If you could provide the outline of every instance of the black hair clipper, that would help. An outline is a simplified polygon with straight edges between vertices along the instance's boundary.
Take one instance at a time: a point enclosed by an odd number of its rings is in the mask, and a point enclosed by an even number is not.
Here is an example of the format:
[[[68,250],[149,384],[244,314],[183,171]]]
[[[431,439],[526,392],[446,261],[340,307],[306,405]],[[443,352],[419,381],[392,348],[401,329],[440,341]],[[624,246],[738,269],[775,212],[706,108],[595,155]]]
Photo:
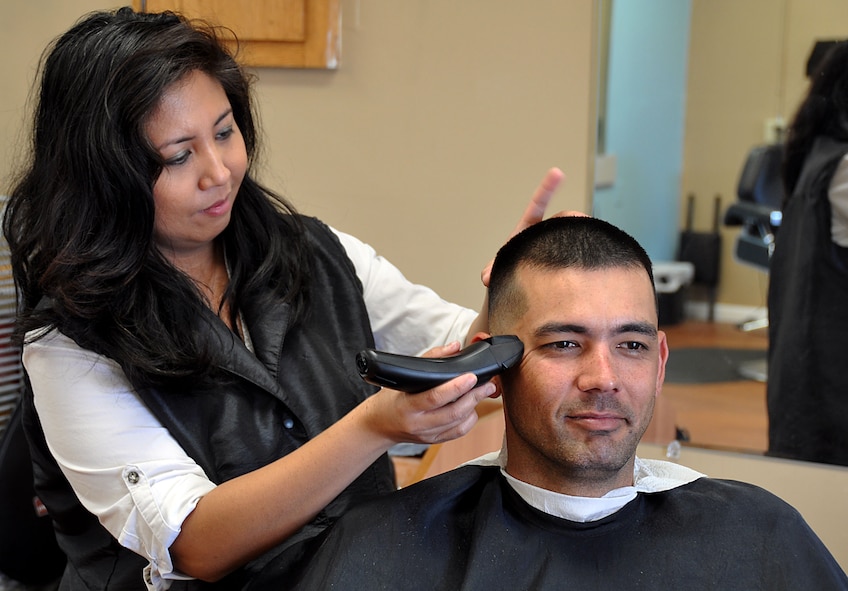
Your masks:
[[[513,335],[500,335],[473,343],[455,355],[441,358],[427,358],[402,355],[366,349],[357,354],[356,361],[360,375],[368,383],[410,393],[418,393],[432,388],[465,373],[475,373],[478,385],[486,382],[496,375],[520,362],[525,348],[519,338]]]

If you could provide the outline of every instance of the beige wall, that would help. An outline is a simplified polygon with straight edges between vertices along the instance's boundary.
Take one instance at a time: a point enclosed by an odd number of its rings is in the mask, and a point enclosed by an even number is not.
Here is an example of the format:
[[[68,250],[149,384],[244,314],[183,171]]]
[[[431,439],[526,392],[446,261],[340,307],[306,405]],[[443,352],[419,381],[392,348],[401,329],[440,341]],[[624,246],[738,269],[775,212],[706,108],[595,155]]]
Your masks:
[[[594,127],[592,47],[593,7],[588,0],[546,1],[518,4],[505,0],[435,0],[408,2],[363,0],[344,2],[342,67],[336,72],[259,71],[265,128],[275,157],[269,159],[268,182],[286,190],[301,208],[371,243],[414,280],[434,287],[446,298],[476,307],[482,294],[478,273],[511,231],[533,189],[550,166],[561,166],[569,176],[551,208],[588,210],[591,190],[589,166]]]
[[[547,0],[519,5],[507,0],[343,0],[342,63],[338,71],[256,70],[265,144],[263,181],[288,195],[299,208],[371,243],[415,281],[430,285],[447,298],[476,308],[483,295],[478,274],[512,229],[538,181],[550,166],[563,167],[568,177],[551,208],[589,210],[592,147],[594,138],[594,7],[589,0]],[[22,120],[27,89],[42,47],[84,12],[110,5],[86,0],[11,2],[0,2],[2,96],[0,100],[0,173],[5,177]]]
[[[681,190],[683,198],[693,191],[698,197],[700,206],[696,216],[696,229],[707,230],[712,226],[712,196],[722,194],[724,209],[735,199],[736,184],[748,149],[764,141],[765,121],[770,118],[783,117],[788,123],[806,90],[804,67],[815,38],[848,38],[848,3],[838,0],[693,0],[684,148],[684,165]],[[717,300],[722,303],[764,307],[768,282],[766,275],[733,260],[733,248],[738,229],[725,229],[721,284]]]
[[[0,0],[0,195],[8,191],[8,177],[15,167],[26,137],[26,106],[31,85],[41,52],[51,39],[74,23],[76,19],[84,13],[102,7],[104,3],[93,0],[38,0],[30,1]]]

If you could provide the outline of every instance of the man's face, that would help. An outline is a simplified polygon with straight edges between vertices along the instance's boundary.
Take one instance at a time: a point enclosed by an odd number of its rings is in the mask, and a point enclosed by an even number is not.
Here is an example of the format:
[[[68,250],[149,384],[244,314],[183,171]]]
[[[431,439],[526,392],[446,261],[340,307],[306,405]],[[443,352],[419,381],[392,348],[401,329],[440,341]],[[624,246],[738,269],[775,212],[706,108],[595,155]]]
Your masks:
[[[511,331],[525,343],[525,355],[520,366],[499,377],[506,411],[508,460],[507,471],[518,479],[553,491],[582,496],[600,496],[617,487],[632,485],[635,450],[652,417],[655,398],[661,389],[668,352],[665,334],[657,330],[657,316],[651,281],[642,268],[579,269],[543,270],[520,267],[517,278],[526,299],[527,310],[513,321]]]

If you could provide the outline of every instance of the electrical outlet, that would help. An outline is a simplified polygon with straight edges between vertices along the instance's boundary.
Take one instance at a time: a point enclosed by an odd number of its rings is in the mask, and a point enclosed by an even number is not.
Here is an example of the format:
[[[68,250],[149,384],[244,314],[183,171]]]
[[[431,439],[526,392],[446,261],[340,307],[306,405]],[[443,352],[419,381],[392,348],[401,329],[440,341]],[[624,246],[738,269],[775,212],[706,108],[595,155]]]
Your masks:
[[[595,159],[595,188],[610,188],[615,184],[616,178],[616,154],[598,154]]]
[[[786,131],[786,123],[783,117],[780,116],[766,119],[764,127],[764,141],[768,144],[779,143],[783,141]]]

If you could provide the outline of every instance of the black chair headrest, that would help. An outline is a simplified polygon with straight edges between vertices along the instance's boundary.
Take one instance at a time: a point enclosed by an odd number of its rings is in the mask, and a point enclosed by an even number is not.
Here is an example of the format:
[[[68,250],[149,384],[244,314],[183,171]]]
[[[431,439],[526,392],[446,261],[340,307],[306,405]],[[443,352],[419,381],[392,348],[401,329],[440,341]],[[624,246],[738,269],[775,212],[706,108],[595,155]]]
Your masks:
[[[756,146],[750,151],[740,176],[737,188],[737,196],[739,201],[754,203],[770,207],[776,210],[780,210],[784,194],[781,172],[783,155],[783,144],[770,144]]]

